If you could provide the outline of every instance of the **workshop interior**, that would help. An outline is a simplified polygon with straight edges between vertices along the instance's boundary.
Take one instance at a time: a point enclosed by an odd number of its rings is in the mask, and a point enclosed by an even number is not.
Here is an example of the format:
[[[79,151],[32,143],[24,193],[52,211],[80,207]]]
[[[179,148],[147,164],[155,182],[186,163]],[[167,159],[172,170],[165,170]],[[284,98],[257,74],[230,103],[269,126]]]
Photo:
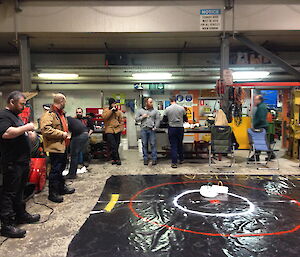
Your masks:
[[[0,244],[0,256],[11,257],[202,257],[299,257],[300,247],[297,242],[300,234],[300,143],[300,2],[296,0],[193,0],[189,1],[111,0],[86,1],[78,0],[0,0]]]

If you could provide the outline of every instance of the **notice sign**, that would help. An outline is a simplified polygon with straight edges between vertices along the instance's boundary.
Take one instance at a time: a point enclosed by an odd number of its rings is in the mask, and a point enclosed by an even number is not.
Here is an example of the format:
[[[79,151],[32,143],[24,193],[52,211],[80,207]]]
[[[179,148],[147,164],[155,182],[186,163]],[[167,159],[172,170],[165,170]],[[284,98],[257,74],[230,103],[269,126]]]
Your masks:
[[[192,121],[193,119],[193,108],[191,107],[187,107],[186,109],[186,113],[188,120]]]
[[[223,79],[226,86],[228,85],[232,85],[233,83],[233,79],[232,70],[226,69],[224,69],[223,72]]]
[[[221,20],[222,18],[221,13],[221,9],[201,9],[200,12],[200,30],[203,31],[216,31],[221,30]]]

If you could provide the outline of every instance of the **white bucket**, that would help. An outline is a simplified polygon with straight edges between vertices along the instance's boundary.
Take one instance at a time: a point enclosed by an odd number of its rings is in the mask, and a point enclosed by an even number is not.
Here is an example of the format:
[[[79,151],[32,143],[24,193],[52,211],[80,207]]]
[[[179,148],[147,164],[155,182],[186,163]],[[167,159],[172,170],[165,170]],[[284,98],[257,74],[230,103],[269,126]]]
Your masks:
[[[128,139],[126,138],[122,139],[121,138],[121,143],[123,147],[124,152],[125,151],[128,150],[129,146],[128,148]]]
[[[138,139],[138,145],[139,157],[142,158],[143,157],[143,153],[142,140],[140,139]]]
[[[229,190],[227,186],[223,186],[223,184],[221,181],[217,184],[219,185],[204,185],[200,187],[200,194],[205,197],[215,197],[219,194],[228,194],[228,192]]]
[[[142,141],[140,138],[138,141],[138,149],[141,154],[143,151]]]
[[[200,191],[200,193],[202,196],[210,198],[215,197],[219,194],[218,193],[216,190],[214,190],[212,186],[208,185],[203,185],[205,186],[201,186]]]

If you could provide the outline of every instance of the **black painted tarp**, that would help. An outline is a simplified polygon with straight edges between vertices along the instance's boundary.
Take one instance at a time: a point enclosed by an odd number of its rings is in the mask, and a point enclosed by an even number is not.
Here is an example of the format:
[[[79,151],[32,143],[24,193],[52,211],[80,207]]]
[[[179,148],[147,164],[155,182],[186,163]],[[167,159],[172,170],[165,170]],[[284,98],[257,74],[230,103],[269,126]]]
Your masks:
[[[132,176],[113,176],[108,179],[99,200],[86,221],[70,244],[67,257],[205,257],[209,256],[216,257],[275,257],[280,256],[293,257],[300,256],[300,196],[300,177],[294,176],[241,176],[237,175],[225,176],[202,175],[197,176],[179,175],[136,175]],[[213,198],[206,198],[200,195],[199,190],[201,186],[210,183],[216,184],[220,181],[229,188],[229,194],[221,194]],[[116,203],[110,203],[112,195],[119,195]],[[109,204],[113,207],[111,211],[105,211],[105,207]],[[180,196],[175,203],[176,196]]]

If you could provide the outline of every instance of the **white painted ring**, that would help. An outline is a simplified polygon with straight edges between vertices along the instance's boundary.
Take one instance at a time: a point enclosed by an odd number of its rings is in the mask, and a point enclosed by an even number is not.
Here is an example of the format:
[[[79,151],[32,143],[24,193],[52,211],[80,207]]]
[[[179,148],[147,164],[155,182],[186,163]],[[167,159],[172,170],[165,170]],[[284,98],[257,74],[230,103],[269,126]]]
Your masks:
[[[200,190],[198,189],[194,190],[188,190],[176,196],[173,201],[174,206],[187,213],[190,213],[205,216],[225,217],[232,217],[236,216],[247,215],[251,213],[255,210],[255,205],[246,198],[232,193],[228,193],[226,194],[234,197],[239,198],[247,202],[248,206],[248,210],[242,212],[228,213],[209,213],[191,210],[186,208],[182,206],[178,203],[178,200],[185,195],[193,193],[200,193]]]

